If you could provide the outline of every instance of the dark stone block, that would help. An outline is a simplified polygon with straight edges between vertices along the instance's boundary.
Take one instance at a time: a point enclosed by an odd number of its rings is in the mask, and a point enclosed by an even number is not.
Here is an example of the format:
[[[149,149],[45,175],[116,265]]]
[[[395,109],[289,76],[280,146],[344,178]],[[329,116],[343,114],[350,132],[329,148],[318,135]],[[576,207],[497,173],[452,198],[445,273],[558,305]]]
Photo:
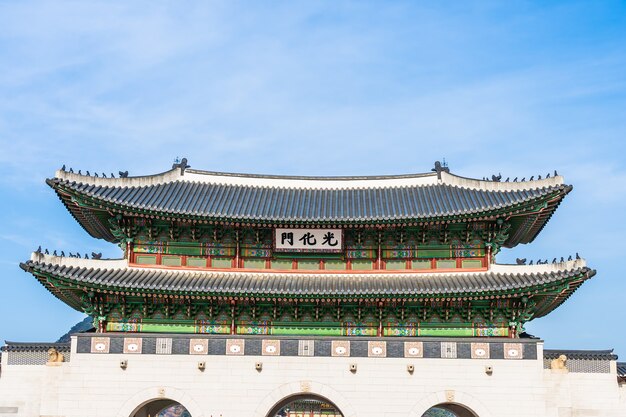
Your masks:
[[[504,347],[503,343],[490,343],[490,358],[493,359],[504,359]]]
[[[387,343],[387,357],[394,358],[400,358],[404,357],[404,344],[403,342],[395,341],[390,341],[388,342]]]
[[[109,353],[115,354],[118,353],[123,353],[124,341],[125,340],[121,337],[112,337],[110,340],[110,348]]]
[[[225,355],[226,351],[226,339],[209,339],[208,352],[209,355]]]
[[[536,343],[524,343],[523,346],[523,359],[527,359],[536,360],[537,358],[537,347]]]
[[[176,338],[172,340],[172,349],[171,353],[174,354],[189,354],[189,351],[190,339],[186,338],[182,338],[180,339]]]
[[[350,346],[350,356],[353,357],[368,357],[368,342],[366,341],[351,341]]]
[[[457,343],[457,358],[462,359],[471,359],[471,344],[469,343]]]
[[[77,353],[90,353],[91,351],[91,338],[87,337],[78,337],[77,342]]]
[[[314,352],[315,352],[314,356],[331,356],[331,341],[325,340],[315,340],[314,347]]]
[[[142,354],[156,354],[156,339],[154,338],[143,338],[142,345]]]
[[[441,358],[441,343],[439,342],[428,342],[428,341],[423,343],[424,357],[425,358]]]
[[[247,356],[261,356],[262,352],[262,340],[256,339],[246,339],[245,342],[244,354]]]
[[[280,350],[281,356],[298,356],[298,351],[299,345],[298,340],[293,340],[289,339],[291,340],[281,340],[280,345]]]

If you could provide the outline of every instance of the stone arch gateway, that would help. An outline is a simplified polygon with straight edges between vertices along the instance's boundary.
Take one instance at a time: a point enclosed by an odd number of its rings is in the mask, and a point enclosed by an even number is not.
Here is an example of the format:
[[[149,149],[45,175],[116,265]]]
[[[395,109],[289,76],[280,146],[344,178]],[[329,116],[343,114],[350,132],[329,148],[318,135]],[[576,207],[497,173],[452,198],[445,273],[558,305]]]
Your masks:
[[[322,396],[315,394],[302,393],[286,397],[275,405],[267,414],[266,417],[311,417],[323,415],[329,417],[344,417],[343,412],[333,402]]]

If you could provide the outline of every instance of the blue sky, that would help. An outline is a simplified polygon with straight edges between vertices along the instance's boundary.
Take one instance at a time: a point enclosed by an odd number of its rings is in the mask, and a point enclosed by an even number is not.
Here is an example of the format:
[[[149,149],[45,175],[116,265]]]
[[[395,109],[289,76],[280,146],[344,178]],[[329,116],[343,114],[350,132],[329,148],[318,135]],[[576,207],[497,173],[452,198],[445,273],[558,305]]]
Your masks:
[[[598,273],[560,308],[526,327],[553,348],[614,348],[626,358],[626,348],[622,244],[626,231],[623,216],[626,204],[626,2],[594,2],[254,2],[57,2],[3,1],[0,7],[0,340],[37,341],[55,340],[83,316],[63,304],[17,266],[38,246],[74,252],[104,252],[105,256],[121,256],[116,246],[90,238],[71,217],[45,182],[62,164],[78,169],[110,173],[125,170],[136,176],[168,170],[176,156],[186,156],[193,168],[232,172],[310,175],[398,174],[429,171],[434,161],[445,157],[453,173],[476,178],[502,173],[503,177],[528,177],[558,170],[574,188],[535,242],[501,253],[498,262],[513,262],[516,257],[551,259],[579,252]]]

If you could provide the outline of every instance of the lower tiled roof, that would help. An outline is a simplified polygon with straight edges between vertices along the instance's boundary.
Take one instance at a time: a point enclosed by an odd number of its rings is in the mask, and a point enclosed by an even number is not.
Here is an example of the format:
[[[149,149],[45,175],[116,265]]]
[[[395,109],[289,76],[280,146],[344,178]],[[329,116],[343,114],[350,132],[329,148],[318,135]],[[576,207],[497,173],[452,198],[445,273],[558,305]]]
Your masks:
[[[569,359],[576,359],[599,360],[617,360],[618,356],[613,353],[613,349],[607,350],[568,350],[548,349],[544,349],[544,359],[556,359],[561,355],[565,355]]]
[[[579,278],[583,280],[591,277],[596,272],[585,266],[582,260],[550,265],[526,266],[504,266],[494,265],[490,271],[473,272],[413,273],[409,272],[369,273],[329,273],[275,272],[220,271],[168,269],[124,266],[118,261],[81,260],[75,263],[73,258],[60,258],[34,254],[40,258],[20,264],[23,269],[34,274],[47,274],[82,285],[119,290],[129,290],[141,292],[173,292],[191,294],[250,295],[343,297],[388,295],[404,297],[442,295],[476,295],[487,292],[515,292],[534,287]]]
[[[5,346],[2,347],[2,351],[11,352],[34,352],[47,351],[51,348],[55,348],[59,352],[70,352],[70,343],[57,343],[35,342],[17,342],[5,341]]]
[[[208,298],[252,297],[278,300],[300,299],[317,300],[392,300],[425,301],[437,299],[487,300],[498,298],[528,298],[533,300],[533,317],[541,317],[559,306],[586,280],[595,275],[595,270],[588,268],[583,259],[546,265],[492,265],[488,271],[470,272],[465,271],[432,273],[384,271],[359,272],[347,271],[343,273],[283,271],[265,272],[251,272],[244,270],[199,270],[128,266],[126,260],[92,260],[56,257],[34,252],[31,260],[19,265],[26,271],[31,273],[56,296],[72,307],[82,311],[87,292],[136,296],[185,297]]]

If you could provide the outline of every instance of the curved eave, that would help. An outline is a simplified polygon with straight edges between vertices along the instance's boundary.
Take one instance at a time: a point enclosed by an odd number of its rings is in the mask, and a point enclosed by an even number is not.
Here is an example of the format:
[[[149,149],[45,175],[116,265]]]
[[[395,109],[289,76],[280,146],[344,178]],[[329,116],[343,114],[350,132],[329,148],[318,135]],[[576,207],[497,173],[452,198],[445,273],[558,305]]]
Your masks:
[[[588,269],[584,274],[562,283],[554,289],[559,292],[555,294],[548,294],[541,298],[538,304],[533,318],[543,317],[560,306],[587,280],[596,275],[596,270]]]
[[[49,186],[53,188],[55,192],[66,208],[72,216],[88,234],[95,238],[103,239],[112,242],[116,242],[115,238],[108,227],[106,227],[94,213],[94,209],[90,208],[82,207],[72,199],[72,193],[65,192],[57,186],[54,180],[48,179],[45,181]]]
[[[508,204],[497,204],[473,210],[458,210],[442,213],[414,215],[409,214],[373,217],[322,218],[308,219],[296,216],[282,217],[268,217],[249,215],[234,215],[222,214],[218,215],[180,210],[160,210],[154,207],[144,208],[105,199],[89,194],[89,190],[97,186],[55,178],[45,180],[55,191],[72,215],[91,236],[113,242],[117,241],[102,218],[119,214],[167,220],[182,220],[194,222],[272,226],[293,224],[302,225],[327,225],[357,227],[369,225],[415,225],[436,222],[450,223],[527,216],[522,225],[512,232],[504,246],[512,247],[520,243],[529,243],[538,235],[562,200],[571,190],[572,186],[560,184],[549,189],[544,189],[534,197]],[[538,208],[542,204],[547,204],[542,208]]]
[[[30,273],[54,296],[61,301],[79,312],[84,312],[80,298],[75,291],[71,291],[64,287],[58,286],[54,279],[58,277],[52,275],[42,274],[37,271],[30,262],[20,263],[20,267],[26,272]]]
[[[474,272],[359,274],[305,274],[294,272],[247,272],[203,271],[132,267],[124,266],[125,261],[99,261],[70,259],[34,254],[32,259],[19,265],[26,271],[31,273],[56,296],[77,310],[81,310],[81,296],[90,291],[99,294],[116,294],[128,296],[152,296],[177,298],[181,297],[199,299],[244,297],[291,300],[296,299],[319,300],[384,300],[421,301],[430,299],[453,298],[472,301],[526,297],[537,301],[532,317],[541,317],[559,306],[586,280],[595,275],[595,271],[587,267],[583,261],[572,261],[561,264],[534,266],[495,266],[492,271]]]
[[[532,242],[544,228],[562,201],[565,196],[573,190],[573,186],[569,185],[564,185],[561,192],[554,198],[548,201],[546,208],[537,214],[529,215],[526,220],[527,226],[518,228],[517,234],[510,236],[505,245],[507,247],[512,247],[520,243],[526,244]]]

